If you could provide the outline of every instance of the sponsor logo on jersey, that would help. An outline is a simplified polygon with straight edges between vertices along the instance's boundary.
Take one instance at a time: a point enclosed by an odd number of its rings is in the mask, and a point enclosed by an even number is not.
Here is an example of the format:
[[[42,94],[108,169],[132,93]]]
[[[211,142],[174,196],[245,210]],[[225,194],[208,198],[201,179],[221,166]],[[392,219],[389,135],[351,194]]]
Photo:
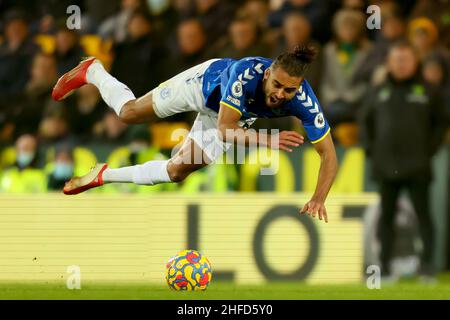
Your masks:
[[[241,104],[240,100],[232,97],[233,96],[228,95],[226,99],[228,101],[232,103],[237,106],[240,106]]]

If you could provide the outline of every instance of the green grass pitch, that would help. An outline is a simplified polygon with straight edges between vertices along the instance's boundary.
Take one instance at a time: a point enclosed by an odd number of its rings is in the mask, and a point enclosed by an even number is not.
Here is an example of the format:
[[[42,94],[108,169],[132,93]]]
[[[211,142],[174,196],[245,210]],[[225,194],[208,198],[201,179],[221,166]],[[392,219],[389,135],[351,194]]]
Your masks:
[[[302,283],[274,283],[263,285],[240,285],[224,282],[212,282],[206,292],[178,292],[171,290],[166,286],[161,286],[142,284],[97,284],[93,283],[83,284],[80,290],[68,290],[64,284],[48,284],[44,283],[36,284],[0,283],[0,299],[19,299],[70,300],[74,299],[99,300],[105,299],[112,300],[122,299],[173,300],[205,300],[209,299],[222,300],[234,299],[239,300],[261,299],[274,300],[280,299],[297,300],[314,300],[355,299],[359,300],[376,299],[399,299],[403,300],[416,299],[450,299],[450,275],[439,276],[437,283],[426,284],[414,279],[399,282],[395,284],[382,284],[380,289],[369,290],[364,284],[346,285],[309,285]]]

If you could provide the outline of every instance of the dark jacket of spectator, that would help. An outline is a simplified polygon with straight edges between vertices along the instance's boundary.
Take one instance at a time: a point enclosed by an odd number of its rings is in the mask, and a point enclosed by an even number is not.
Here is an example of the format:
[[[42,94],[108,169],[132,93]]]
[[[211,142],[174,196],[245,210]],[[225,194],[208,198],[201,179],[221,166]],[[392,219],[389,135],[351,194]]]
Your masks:
[[[61,75],[69,71],[73,68],[77,66],[84,55],[84,52],[81,46],[77,45],[66,52],[62,54],[58,53],[56,53],[58,75]]]
[[[67,72],[73,68],[77,66],[80,61],[85,54],[80,44],[79,36],[77,32],[73,30],[68,30],[62,22],[55,36],[56,41],[55,56],[56,58],[57,72],[59,76]]]
[[[27,39],[14,51],[10,51],[8,47],[8,43],[6,42],[0,45],[0,96],[20,93],[24,88],[29,78],[32,59],[34,55],[38,50],[37,46],[33,43],[31,39]]]
[[[149,35],[136,39],[130,39],[118,45],[114,48],[114,52],[115,58],[111,70],[111,74],[119,79],[124,83],[127,84],[136,96],[143,95],[165,80],[165,70],[162,63],[163,59],[167,57],[167,50],[159,44],[162,42],[153,35]]]
[[[363,140],[368,154],[372,159],[373,172],[376,179],[384,179],[395,180],[408,179],[427,180],[431,179],[431,158],[439,148],[447,126],[446,116],[441,95],[422,80],[416,77],[399,83],[389,76],[382,84],[372,89],[365,99],[366,103],[362,115],[362,130]]]
[[[227,34],[228,27],[232,20],[234,15],[234,7],[226,1],[216,1],[212,6],[208,8],[203,12],[198,12],[198,17],[203,27],[206,32],[208,43],[213,43],[223,36]]]
[[[0,45],[0,129],[10,121],[12,116],[12,108],[24,90],[30,78],[30,71],[34,54],[39,51],[37,47],[32,41],[31,38],[27,37],[22,40],[18,46],[11,45],[6,38],[4,43]]]
[[[328,15],[328,1],[320,0],[310,0],[307,4],[299,6],[294,5],[291,1],[286,0],[279,9],[271,13],[268,19],[270,27],[275,28],[281,27],[286,16],[294,12],[298,12],[306,16],[311,24],[313,32],[312,37],[322,42],[324,42],[330,38],[331,19]]]

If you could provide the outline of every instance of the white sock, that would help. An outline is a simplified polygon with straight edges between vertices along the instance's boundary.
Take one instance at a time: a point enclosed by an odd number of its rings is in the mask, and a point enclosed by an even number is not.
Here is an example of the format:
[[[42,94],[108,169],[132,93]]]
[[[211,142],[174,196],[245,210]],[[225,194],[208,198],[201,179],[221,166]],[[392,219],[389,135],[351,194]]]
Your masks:
[[[103,99],[109,107],[111,107],[115,111],[117,115],[120,115],[120,112],[124,104],[129,101],[136,99],[134,95],[130,89],[124,84],[120,82],[115,78],[108,73],[104,68],[102,64],[96,61],[97,62],[92,63],[87,70],[86,78],[88,83],[95,85],[98,88]]]
[[[157,160],[153,161],[150,161],[143,164],[126,167],[115,169],[106,169],[103,173],[103,180],[105,183],[112,182],[130,182],[141,185],[153,185],[168,182],[172,182],[169,176],[167,169],[168,160],[160,161],[162,160]]]

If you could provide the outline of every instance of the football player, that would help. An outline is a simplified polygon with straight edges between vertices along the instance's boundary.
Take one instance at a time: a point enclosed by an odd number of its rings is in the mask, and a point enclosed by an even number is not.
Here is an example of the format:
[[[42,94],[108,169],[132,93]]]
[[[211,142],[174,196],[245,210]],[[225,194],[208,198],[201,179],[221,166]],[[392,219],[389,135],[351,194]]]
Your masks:
[[[157,160],[138,165],[114,169],[108,168],[107,164],[98,164],[85,176],[73,178],[67,182],[63,190],[65,194],[76,194],[107,183],[118,182],[129,182],[146,185],[182,181],[191,173],[215,161],[234,144],[247,145],[254,141],[260,146],[292,152],[292,149],[304,143],[304,137],[294,131],[283,131],[273,134],[269,134],[246,129],[259,117],[267,118],[296,116],[302,123],[309,139],[314,145],[321,159],[321,164],[316,189],[312,197],[300,211],[328,222],[325,201],[337,171],[337,163],[335,150],[330,134],[330,128],[314,93],[304,76],[315,55],[315,50],[305,45],[280,55],[274,60],[261,57],[248,57],[240,60],[228,59],[212,59],[191,68],[166,81],[142,97],[136,98],[128,87],[110,75],[96,58],[88,58],[59,79],[52,92],[53,99],[60,101],[80,87],[88,83],[95,85],[99,90],[103,99],[117,114],[121,120],[128,124],[135,124],[149,122],[156,118],[164,118],[181,112],[196,111],[198,115],[186,140],[178,152],[169,160]]]

